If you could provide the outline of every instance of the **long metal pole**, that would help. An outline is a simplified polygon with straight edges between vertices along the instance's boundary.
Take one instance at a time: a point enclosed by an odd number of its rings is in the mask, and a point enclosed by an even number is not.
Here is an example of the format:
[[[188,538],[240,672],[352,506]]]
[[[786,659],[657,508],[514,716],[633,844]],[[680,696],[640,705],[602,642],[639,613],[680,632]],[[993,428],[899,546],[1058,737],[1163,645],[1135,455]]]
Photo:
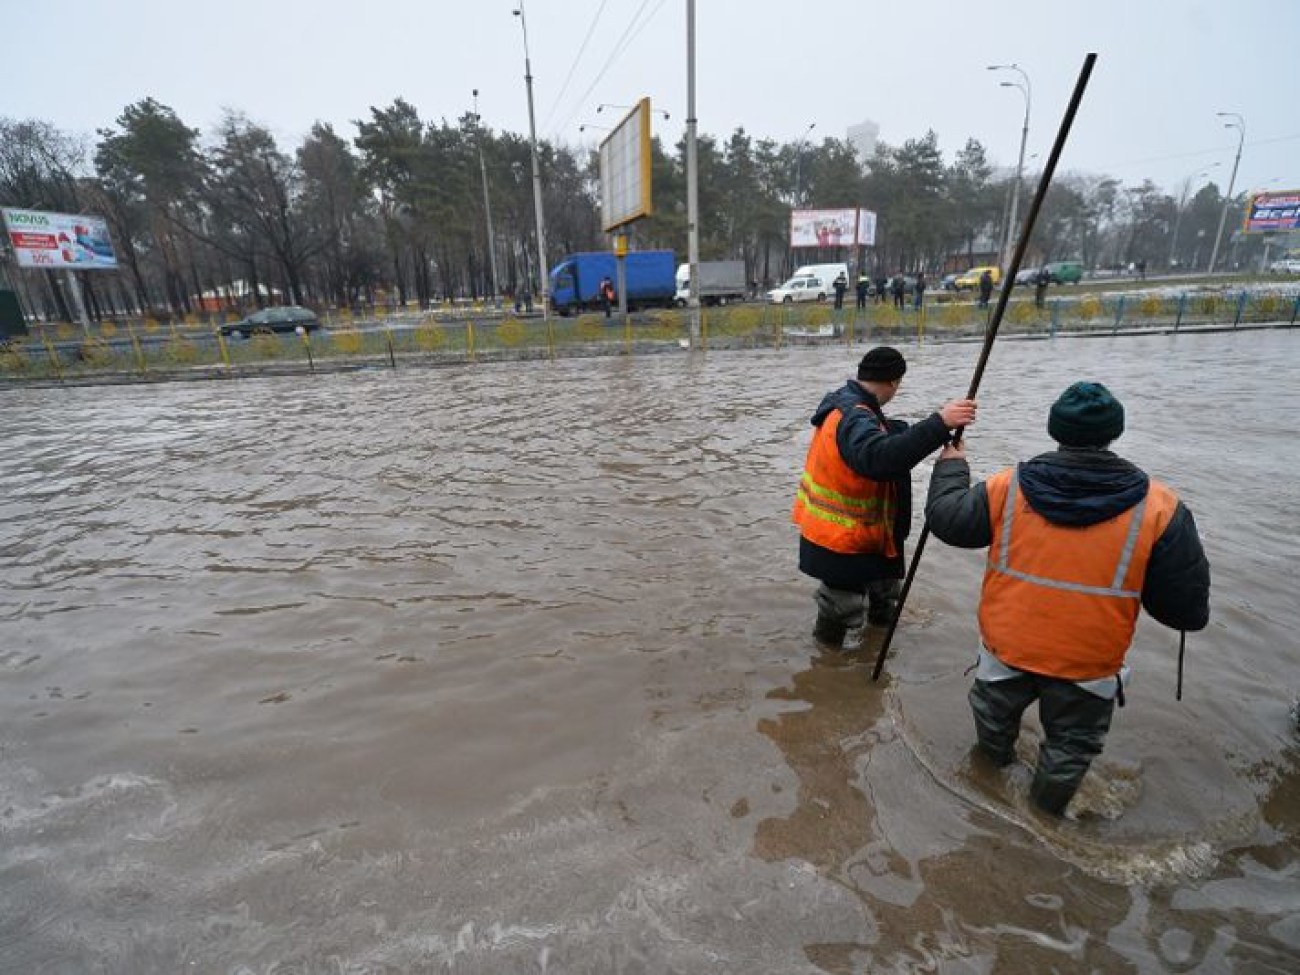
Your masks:
[[[1089,53],[1086,57],[1075,87],[1017,243],[1008,272],[1008,281],[1013,280],[1018,271],[1049,186],[1081,101],[1097,57],[1096,53]],[[872,673],[873,682],[878,679],[909,593],[929,534],[929,526],[927,521],[920,536],[899,597],[897,608],[881,646]],[[967,393],[968,400],[975,398],[1003,316],[1013,289],[1004,283],[987,329],[980,357]],[[955,433],[958,440],[963,432],[960,427]]]
[[[498,307],[501,292],[499,284],[494,231],[490,203],[488,177],[482,147],[482,133],[477,105],[477,89],[474,89],[474,113],[477,147],[482,179],[487,235],[487,245],[489,254],[493,289],[493,306]]]
[[[1008,238],[1003,254],[1003,264],[1006,265],[1010,256],[1011,232],[1016,224],[1019,200],[1023,178],[1023,171],[1027,140],[1029,116],[1029,96],[1026,94],[1026,108],[1020,145],[1016,179],[1013,187],[1010,213],[1008,221]]]
[[[689,288],[690,343],[693,349],[701,342],[699,255],[699,204],[698,200],[697,129],[695,90],[696,79],[695,72],[696,53],[695,40],[695,0],[687,0],[687,86],[686,153],[687,181]]]
[[[1017,72],[1023,81],[1023,85],[1015,82],[1002,82],[1002,87],[1017,87],[1025,98],[1025,109],[1016,175],[1012,188],[1010,205],[1004,226],[999,258],[1000,265],[1005,272],[1008,266],[1018,212],[1018,205],[1022,179],[1032,101],[1032,86],[1028,74],[1015,63],[1004,65],[989,65],[986,70],[1011,70]]]
[[[514,13],[520,17],[525,49],[526,84],[528,105],[531,149],[531,160],[535,210],[538,264],[538,275],[544,320],[549,321],[549,282],[546,258],[545,228],[540,171],[538,158],[531,67],[527,36],[526,19],[523,0],[519,0],[519,7]]]
[[[1231,113],[1215,113],[1222,117],[1232,117],[1236,119],[1236,126],[1229,122],[1226,127],[1237,127],[1239,131],[1239,146],[1235,157],[1229,185],[1222,211],[1208,267],[1206,273],[1213,273],[1215,267],[1228,212],[1233,198],[1236,177],[1244,143],[1245,126],[1244,119],[1239,114]]]

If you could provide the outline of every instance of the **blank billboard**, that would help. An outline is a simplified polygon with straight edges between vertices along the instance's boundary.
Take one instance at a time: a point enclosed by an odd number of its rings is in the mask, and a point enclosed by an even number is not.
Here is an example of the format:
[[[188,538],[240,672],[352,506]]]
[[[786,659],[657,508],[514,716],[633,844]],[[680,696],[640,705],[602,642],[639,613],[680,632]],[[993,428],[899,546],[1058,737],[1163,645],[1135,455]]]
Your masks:
[[[599,155],[603,229],[608,232],[651,213],[651,157],[650,100],[644,97],[618,124],[599,146]]]

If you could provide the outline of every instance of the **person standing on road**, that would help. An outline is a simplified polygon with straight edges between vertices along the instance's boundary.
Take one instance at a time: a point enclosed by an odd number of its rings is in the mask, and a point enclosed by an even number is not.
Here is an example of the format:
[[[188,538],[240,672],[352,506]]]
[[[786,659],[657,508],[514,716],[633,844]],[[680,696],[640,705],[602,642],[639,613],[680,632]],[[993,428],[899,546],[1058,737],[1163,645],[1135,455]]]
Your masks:
[[[963,443],[946,445],[933,469],[925,514],[934,535],[952,546],[989,549],[978,614],[981,643],[969,699],[975,719],[978,753],[999,767],[1012,763],[1023,712],[1036,700],[1044,732],[1030,796],[1046,812],[1061,816],[1104,743],[1117,701],[1122,707],[1129,668],[1124,663],[1141,607],[1164,626],[1182,630],[1203,630],[1209,619],[1210,569],[1191,513],[1171,490],[1108,449],[1124,430],[1124,408],[1103,384],[1079,381],[1066,389],[1051,407],[1046,428],[1059,447],[972,486]]]
[[[986,269],[981,275],[978,282],[979,296],[979,307],[983,309],[988,307],[993,288],[992,272]]]
[[[888,285],[888,279],[883,273],[878,271],[878,275],[875,281],[876,304],[882,304],[885,302]]]
[[[867,303],[867,299],[871,284],[869,276],[864,271],[859,274],[856,284],[856,309],[861,310],[865,309]]]
[[[826,394],[812,416],[813,436],[791,516],[800,529],[799,569],[821,582],[814,596],[818,612],[813,634],[821,643],[841,647],[847,630],[868,623],[887,626],[895,615],[904,565],[903,544],[911,525],[911,469],[949,440],[949,430],[974,423],[977,405],[970,399],[954,399],[915,425],[884,417],[883,408],[895,398],[907,368],[905,359],[895,348],[883,346],[870,349],[859,362],[856,377]]]
[[[905,308],[905,300],[906,282],[902,271],[898,270],[895,274],[890,284],[894,307],[901,311]]]
[[[1045,299],[1047,291],[1052,279],[1051,274],[1047,267],[1043,267],[1037,273],[1035,277],[1035,304],[1037,308],[1042,309],[1045,304]]]
[[[611,317],[611,312],[616,300],[616,293],[613,283],[609,277],[603,277],[599,285],[599,294],[605,317],[607,318]]]
[[[836,277],[833,282],[834,298],[834,309],[839,310],[843,308],[844,300],[848,285],[847,276],[841,271]]]
[[[923,308],[923,298],[927,285],[924,272],[920,271],[917,276],[914,287],[914,307],[919,313]]]

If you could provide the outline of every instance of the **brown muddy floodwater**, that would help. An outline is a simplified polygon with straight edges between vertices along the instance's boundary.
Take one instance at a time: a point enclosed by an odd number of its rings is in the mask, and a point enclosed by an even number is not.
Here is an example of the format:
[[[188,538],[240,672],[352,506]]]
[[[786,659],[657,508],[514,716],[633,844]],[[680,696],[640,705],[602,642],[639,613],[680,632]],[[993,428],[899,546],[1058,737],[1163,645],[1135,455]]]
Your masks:
[[[1213,567],[1212,625],[1189,637],[1184,700],[1175,702],[1177,634],[1145,622],[1130,656],[1137,678],[1069,822],[1045,822],[1027,807],[1025,765],[992,779],[971,766],[967,692],[982,555],[929,543],[883,680],[873,686],[863,653],[820,653],[811,638],[813,582],[797,573],[789,510],[818,398],[850,373],[862,347],[668,355],[120,388],[18,390],[0,394],[4,533],[0,543],[0,967],[4,973],[380,973],[1294,972],[1300,969],[1300,745],[1287,711],[1298,691],[1296,422],[1300,412],[1300,331],[1269,331],[999,342],[985,376],[969,450],[979,475],[1046,448],[1046,406],[1069,381],[1100,378],[1127,404],[1128,430],[1117,448],[1177,489],[1196,514]],[[890,412],[914,419],[969,385],[978,344],[911,345],[909,377]]]

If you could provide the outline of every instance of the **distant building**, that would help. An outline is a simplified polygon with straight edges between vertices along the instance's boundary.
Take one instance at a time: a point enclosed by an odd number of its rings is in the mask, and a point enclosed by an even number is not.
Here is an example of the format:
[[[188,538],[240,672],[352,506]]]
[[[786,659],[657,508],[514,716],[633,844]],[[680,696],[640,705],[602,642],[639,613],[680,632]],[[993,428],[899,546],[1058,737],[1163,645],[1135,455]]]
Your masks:
[[[847,127],[847,140],[853,147],[860,161],[865,162],[873,156],[877,145],[880,128],[878,124],[870,120],[865,120],[860,123]]]

